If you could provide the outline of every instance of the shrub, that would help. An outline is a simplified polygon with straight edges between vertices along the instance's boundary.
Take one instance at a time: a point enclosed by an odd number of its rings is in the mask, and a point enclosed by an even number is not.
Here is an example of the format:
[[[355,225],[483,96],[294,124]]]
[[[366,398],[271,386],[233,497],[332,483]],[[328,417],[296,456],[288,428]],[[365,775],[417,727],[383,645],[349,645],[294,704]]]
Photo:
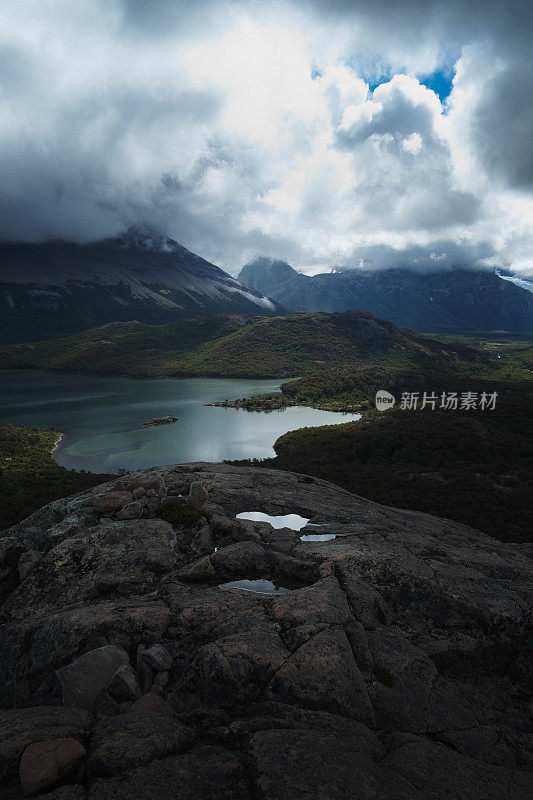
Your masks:
[[[186,527],[193,527],[205,514],[200,510],[192,506],[181,503],[167,503],[163,504],[159,512],[158,516],[165,521],[175,526],[182,525]]]

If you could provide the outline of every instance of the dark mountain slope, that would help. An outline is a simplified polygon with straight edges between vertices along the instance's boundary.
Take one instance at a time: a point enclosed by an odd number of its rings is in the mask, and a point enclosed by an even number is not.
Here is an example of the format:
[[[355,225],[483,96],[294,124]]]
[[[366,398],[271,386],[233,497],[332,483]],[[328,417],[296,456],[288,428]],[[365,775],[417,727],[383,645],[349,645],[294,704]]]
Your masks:
[[[350,270],[312,276],[302,275],[283,262],[273,262],[267,259],[258,259],[244,266],[239,275],[240,280],[273,298],[291,310],[335,312],[356,309],[364,310],[400,325],[431,332],[505,331],[523,333],[533,332],[533,293],[489,271],[455,270],[420,274],[401,267],[382,271]]]
[[[51,338],[69,334],[112,321],[126,321],[136,319],[146,323],[159,324],[183,318],[211,316],[228,313],[272,313],[279,310],[275,304],[169,238],[152,232],[132,229],[124,236],[88,245],[57,242],[38,244],[0,244],[0,337],[3,342],[17,342]]]

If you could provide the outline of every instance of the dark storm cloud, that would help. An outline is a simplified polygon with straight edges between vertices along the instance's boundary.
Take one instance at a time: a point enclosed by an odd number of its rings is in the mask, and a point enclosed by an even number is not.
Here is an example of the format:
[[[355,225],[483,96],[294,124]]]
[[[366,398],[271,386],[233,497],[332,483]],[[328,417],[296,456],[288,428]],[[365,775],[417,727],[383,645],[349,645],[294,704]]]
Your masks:
[[[186,2],[179,0],[92,0],[19,3],[7,0],[0,12],[0,238],[41,240],[51,236],[84,241],[111,235],[140,220],[155,224],[203,255],[230,267],[261,251],[304,265],[346,260],[355,240],[374,238],[382,248],[376,266],[402,252],[415,264],[420,246],[429,258],[435,238],[445,240],[447,256],[473,263],[489,256],[486,232],[492,228],[483,201],[484,180],[490,180],[496,209],[500,190],[526,190],[532,187],[533,94],[529,37],[533,12],[528,2],[470,2],[422,0],[366,2],[274,0],[268,4],[246,0]],[[442,107],[431,93],[416,95],[417,77],[458,68],[449,108],[449,131],[440,126]],[[412,84],[392,83],[369,94],[372,114],[359,113],[367,89],[358,78],[405,73]],[[478,188],[457,184],[454,160],[459,145],[478,182]],[[471,225],[478,245],[468,248],[460,232]],[[504,237],[519,251],[520,231]],[[346,73],[331,71],[331,58]],[[285,72],[275,74],[282,57]]]

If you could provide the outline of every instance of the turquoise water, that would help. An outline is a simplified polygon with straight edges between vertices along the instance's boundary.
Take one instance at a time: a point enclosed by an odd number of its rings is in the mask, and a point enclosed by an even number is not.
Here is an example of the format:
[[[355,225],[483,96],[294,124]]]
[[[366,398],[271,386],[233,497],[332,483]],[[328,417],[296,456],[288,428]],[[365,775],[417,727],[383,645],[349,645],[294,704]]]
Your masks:
[[[295,407],[267,413],[203,406],[208,402],[279,392],[280,380],[202,379],[178,379],[146,380],[26,371],[0,373],[0,423],[22,424],[47,428],[52,427],[66,434],[53,455],[62,466],[100,472],[115,472],[119,469],[142,469],[157,465],[198,461],[221,461],[225,459],[262,458],[274,455],[273,444],[282,434],[300,427],[326,425],[358,419],[360,415],[335,413],[302,407]],[[178,423],[143,429],[142,423],[154,418],[171,414],[179,416]]]

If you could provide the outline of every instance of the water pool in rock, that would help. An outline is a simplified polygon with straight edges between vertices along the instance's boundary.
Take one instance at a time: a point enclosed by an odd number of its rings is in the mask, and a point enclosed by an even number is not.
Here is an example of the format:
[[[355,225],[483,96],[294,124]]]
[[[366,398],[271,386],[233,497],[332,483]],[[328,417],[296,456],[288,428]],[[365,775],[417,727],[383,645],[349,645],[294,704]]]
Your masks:
[[[270,524],[274,529],[288,528],[295,531],[299,531],[306,526],[309,520],[296,514],[292,514],[276,516],[269,515],[265,513],[256,511],[243,512],[236,515],[237,519],[266,522]]]

